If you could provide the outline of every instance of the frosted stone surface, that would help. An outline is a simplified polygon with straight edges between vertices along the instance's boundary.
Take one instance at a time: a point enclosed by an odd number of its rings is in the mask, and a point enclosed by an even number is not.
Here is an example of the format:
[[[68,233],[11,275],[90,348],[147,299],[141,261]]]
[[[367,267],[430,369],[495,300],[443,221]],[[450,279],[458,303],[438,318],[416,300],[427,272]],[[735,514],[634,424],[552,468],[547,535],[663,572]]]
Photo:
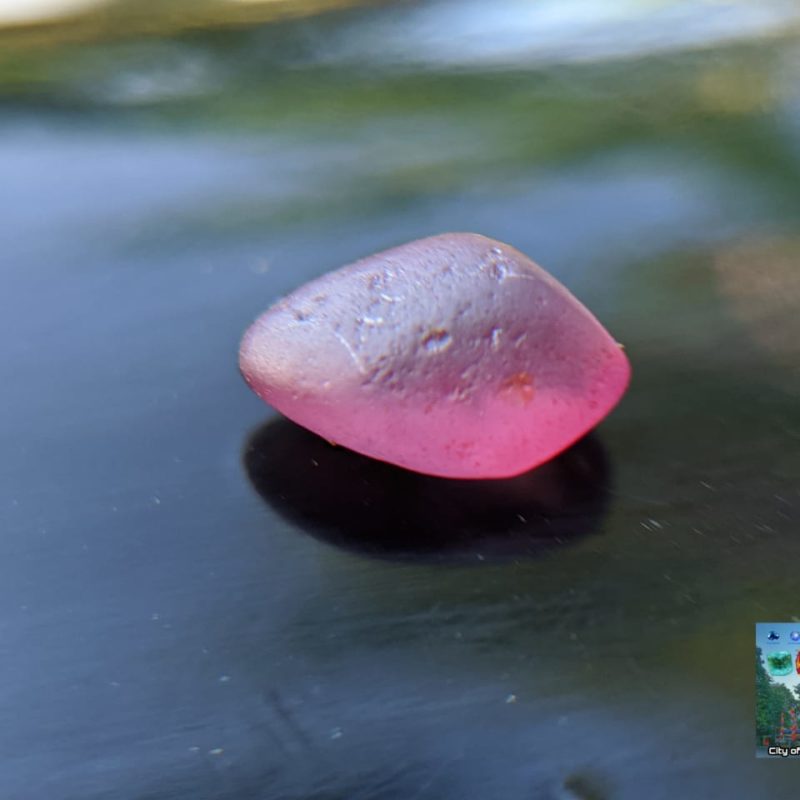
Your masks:
[[[246,381],[261,398],[297,423],[344,447],[415,471],[454,478],[498,478],[516,475],[552,458],[599,423],[619,401],[629,382],[630,368],[622,349],[590,312],[557,281],[515,248],[476,234],[457,233],[425,238],[369,257],[309,282],[267,310],[246,332],[240,348],[240,366]]]

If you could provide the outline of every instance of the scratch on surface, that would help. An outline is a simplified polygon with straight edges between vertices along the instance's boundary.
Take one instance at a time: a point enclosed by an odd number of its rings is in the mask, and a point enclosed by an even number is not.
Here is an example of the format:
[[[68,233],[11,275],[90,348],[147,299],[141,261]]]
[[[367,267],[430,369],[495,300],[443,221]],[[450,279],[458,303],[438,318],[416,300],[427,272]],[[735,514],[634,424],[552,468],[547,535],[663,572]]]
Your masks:
[[[357,368],[360,374],[365,375],[367,372],[366,368],[348,341],[337,331],[333,333],[339,341],[343,344]]]

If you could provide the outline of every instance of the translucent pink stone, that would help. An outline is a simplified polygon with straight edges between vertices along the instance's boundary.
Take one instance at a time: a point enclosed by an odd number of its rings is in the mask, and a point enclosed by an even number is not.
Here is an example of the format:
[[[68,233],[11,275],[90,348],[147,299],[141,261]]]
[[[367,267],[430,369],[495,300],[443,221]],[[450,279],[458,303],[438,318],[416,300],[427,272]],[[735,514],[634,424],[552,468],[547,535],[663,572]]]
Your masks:
[[[266,311],[247,331],[240,348],[240,366],[246,380],[259,396],[294,421],[332,441],[366,455],[426,474],[458,478],[499,478],[517,475],[557,455],[600,422],[618,402],[629,383],[630,366],[621,348],[591,313],[551,276],[514,248],[479,235],[460,233],[425,238],[366,258],[304,285]]]

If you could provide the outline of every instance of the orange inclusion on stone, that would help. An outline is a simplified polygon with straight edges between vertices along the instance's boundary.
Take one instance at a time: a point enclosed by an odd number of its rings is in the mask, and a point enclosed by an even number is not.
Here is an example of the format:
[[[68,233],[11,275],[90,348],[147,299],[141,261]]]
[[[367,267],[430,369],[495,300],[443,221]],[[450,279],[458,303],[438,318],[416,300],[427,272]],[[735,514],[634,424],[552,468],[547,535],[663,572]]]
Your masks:
[[[504,396],[522,405],[526,405],[531,402],[535,394],[534,381],[533,377],[527,372],[523,371],[516,373],[501,384],[501,391]]]

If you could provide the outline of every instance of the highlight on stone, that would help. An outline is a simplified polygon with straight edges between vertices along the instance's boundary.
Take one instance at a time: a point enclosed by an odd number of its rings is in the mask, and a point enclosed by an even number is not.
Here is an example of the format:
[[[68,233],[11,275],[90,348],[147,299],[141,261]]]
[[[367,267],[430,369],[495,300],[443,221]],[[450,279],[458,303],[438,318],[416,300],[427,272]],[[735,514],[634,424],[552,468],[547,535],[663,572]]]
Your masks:
[[[622,398],[630,378],[630,365],[620,346],[594,317],[568,290],[530,259],[512,247],[477,234],[450,233],[415,241],[368,257],[309,282],[272,306],[247,330],[240,347],[240,368],[247,382],[260,397],[295,422],[346,448],[414,471],[443,477],[476,479],[513,477],[556,456],[598,424]]]

